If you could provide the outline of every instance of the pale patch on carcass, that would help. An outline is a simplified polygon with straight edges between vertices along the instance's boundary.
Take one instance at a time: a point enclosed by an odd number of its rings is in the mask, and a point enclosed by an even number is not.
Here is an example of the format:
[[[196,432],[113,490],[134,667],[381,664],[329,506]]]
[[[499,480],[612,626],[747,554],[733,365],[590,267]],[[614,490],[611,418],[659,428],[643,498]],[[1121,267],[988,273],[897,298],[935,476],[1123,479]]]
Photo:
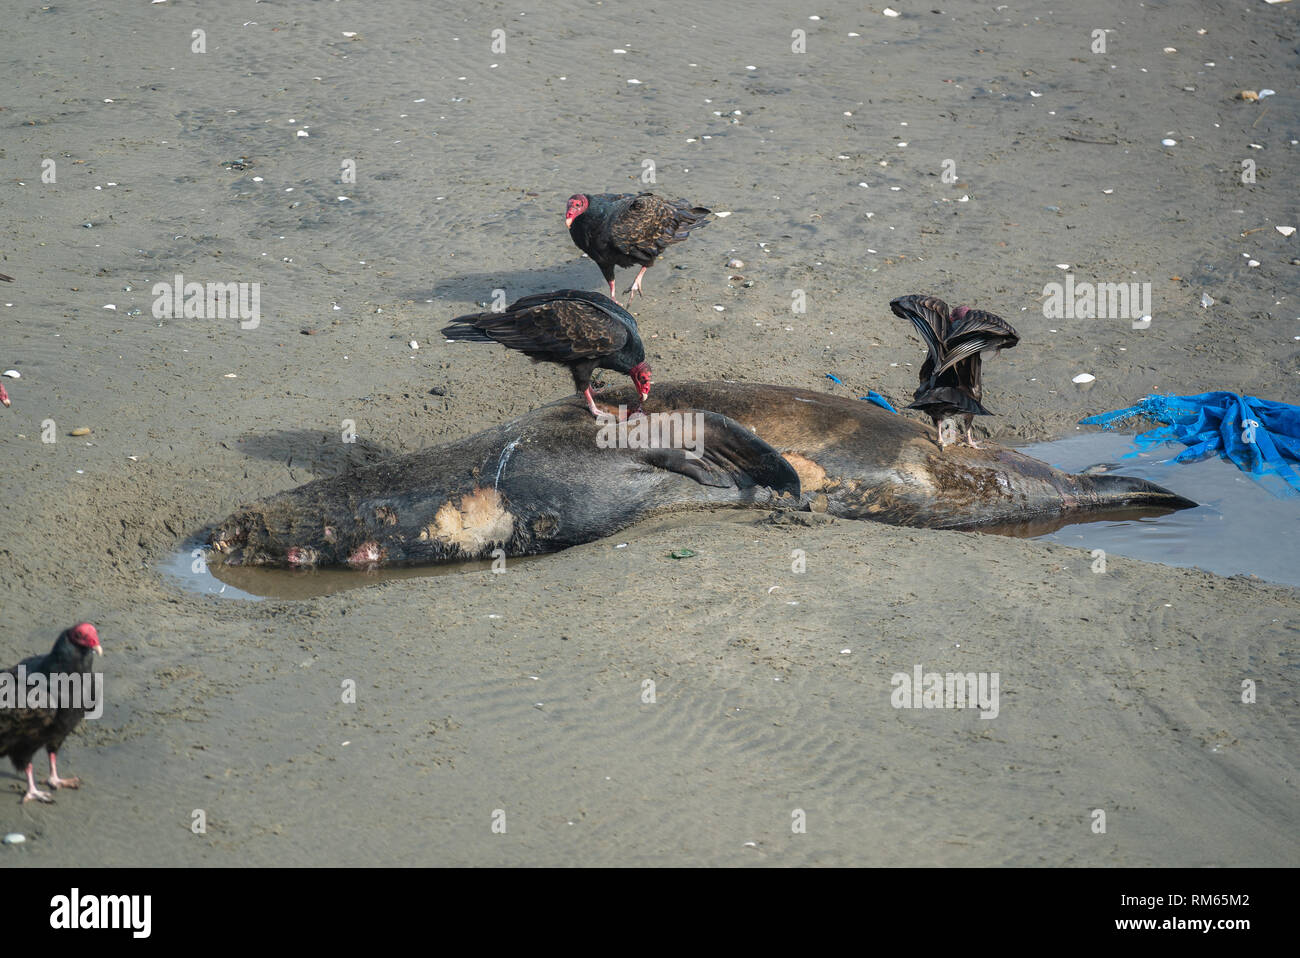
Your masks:
[[[513,515],[505,508],[500,494],[492,488],[476,488],[458,501],[449,500],[438,509],[433,520],[420,532],[419,539],[442,541],[468,555],[475,556],[483,554],[489,546],[507,543],[513,536]]]
[[[790,452],[782,455],[795,471],[799,477],[801,492],[812,492],[822,489],[826,484],[827,475],[824,468],[815,462],[796,453]]]
[[[286,563],[292,567],[308,567],[313,566],[318,562],[319,554],[317,550],[309,546],[295,547],[289,548],[286,552]]]
[[[362,544],[349,555],[346,560],[349,565],[355,567],[367,567],[376,565],[384,559],[384,553],[380,544],[374,541],[368,541]]]

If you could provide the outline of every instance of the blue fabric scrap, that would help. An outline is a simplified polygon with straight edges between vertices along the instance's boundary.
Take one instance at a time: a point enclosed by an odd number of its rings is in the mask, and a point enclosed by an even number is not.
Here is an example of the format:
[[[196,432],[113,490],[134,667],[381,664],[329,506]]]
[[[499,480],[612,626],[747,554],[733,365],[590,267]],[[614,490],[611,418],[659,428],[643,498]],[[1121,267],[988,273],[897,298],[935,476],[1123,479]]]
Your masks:
[[[1224,391],[1186,396],[1151,394],[1130,407],[1085,418],[1079,422],[1114,430],[1116,423],[1138,415],[1167,425],[1135,436],[1135,441],[1140,447],[1167,441],[1179,441],[1189,447],[1175,458],[1175,462],[1193,461],[1213,454],[1226,458],[1257,479],[1271,475],[1281,478],[1288,485],[1277,490],[1288,496],[1300,495],[1300,476],[1292,464],[1300,464],[1300,407]]]

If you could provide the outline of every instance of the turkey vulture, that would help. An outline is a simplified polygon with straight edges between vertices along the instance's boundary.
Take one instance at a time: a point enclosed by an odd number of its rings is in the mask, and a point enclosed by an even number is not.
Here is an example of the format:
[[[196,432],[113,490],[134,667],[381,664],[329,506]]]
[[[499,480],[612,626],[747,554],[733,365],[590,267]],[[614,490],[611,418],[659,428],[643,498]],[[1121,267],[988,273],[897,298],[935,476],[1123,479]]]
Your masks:
[[[992,414],[981,404],[982,390],[981,353],[1015,347],[1019,341],[1018,333],[1004,320],[993,314],[963,306],[950,310],[946,303],[935,297],[912,295],[893,299],[890,305],[896,316],[910,320],[927,345],[928,355],[920,371],[920,384],[909,407],[929,413],[939,433],[939,444],[944,447],[956,441],[957,417],[963,417],[967,441],[971,447],[978,448],[971,431],[973,416]]]
[[[599,418],[605,414],[595,404],[590,383],[593,371],[598,367],[630,375],[643,404],[649,394],[651,369],[645,361],[644,349],[634,317],[604,294],[568,289],[522,297],[502,312],[484,312],[457,317],[440,332],[449,340],[477,342],[493,341],[522,352],[533,360],[564,364],[570,367],[577,392],[583,395],[591,412]]]
[[[0,703],[9,698],[14,707],[0,708],[0,753],[8,756],[18,771],[26,771],[28,789],[22,801],[53,802],[51,794],[36,788],[32,758],[41,747],[47,750],[50,767],[49,785],[53,788],[79,788],[78,778],[59,778],[56,765],[56,753],[66,737],[80,722],[92,693],[84,679],[54,681],[56,676],[85,676],[91,673],[90,663],[93,655],[103,653],[93,624],[84,622],[62,632],[48,655],[29,657],[0,675]],[[39,690],[40,700],[19,708],[19,694],[25,702],[36,698]],[[32,683],[31,676],[44,676],[44,682]],[[18,680],[21,669],[24,681]]]
[[[614,268],[638,265],[642,268],[627,292],[629,301],[640,291],[643,275],[669,245],[686,240],[690,231],[707,225],[706,217],[711,211],[701,207],[692,207],[684,200],[672,202],[648,192],[639,194],[575,194],[568,199],[565,221],[574,243],[598,265],[609,286],[611,300],[615,294]]]

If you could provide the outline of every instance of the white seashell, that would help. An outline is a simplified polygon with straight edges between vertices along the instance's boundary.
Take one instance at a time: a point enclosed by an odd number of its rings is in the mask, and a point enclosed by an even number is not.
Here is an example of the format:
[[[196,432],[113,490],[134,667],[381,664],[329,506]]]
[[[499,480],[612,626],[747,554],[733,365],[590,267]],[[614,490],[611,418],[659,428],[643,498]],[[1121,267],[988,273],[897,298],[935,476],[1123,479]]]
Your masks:
[[[1163,146],[1170,147],[1174,146],[1178,143],[1175,139],[1169,138],[1165,138],[1161,140]]]
[[[639,85],[643,82],[638,79],[627,79],[627,83],[631,85]]]
[[[1276,231],[1285,237],[1289,237],[1296,232],[1296,227],[1290,226],[1275,226]]]
[[[1253,268],[1259,266],[1260,262],[1254,259],[1250,259],[1248,262],[1248,266]]]
[[[725,310],[725,306],[715,304],[713,307],[715,311],[721,312]]]
[[[1201,297],[1200,304],[1203,308],[1208,308],[1214,304],[1215,300],[1206,293],[1203,292]]]
[[[15,369],[10,369],[3,372],[3,376],[14,379],[20,379],[21,375],[19,371]]]
[[[726,263],[727,267],[733,269],[742,269],[745,265],[743,261],[739,259],[733,258]]]
[[[882,12],[883,15],[887,17],[895,18],[900,16],[900,13],[897,11],[887,7]]]
[[[1071,265],[1063,263],[1056,264],[1058,269],[1065,270],[1069,270]]]
[[[301,138],[305,138],[309,137],[309,133],[305,130],[297,130],[296,136]]]
[[[17,844],[21,844],[26,841],[26,837],[21,833],[14,832],[6,834],[3,839],[3,843],[7,845]]]
[[[1177,52],[1176,48],[1172,47],[1164,47],[1163,52],[1167,54],[1172,54]]]
[[[729,211],[717,211],[714,215],[720,218],[724,218],[728,217],[733,214]]]
[[[1086,384],[1094,381],[1096,377],[1094,375],[1086,373],[1081,373],[1073,377],[1072,382],[1076,384]]]
[[[1275,91],[1271,89],[1265,88],[1258,91],[1258,95],[1260,99],[1270,96],[1275,95]]]
[[[1106,195],[1110,195],[1114,193],[1114,189],[1105,189],[1101,192]]]
[[[411,349],[416,350],[420,348],[417,340],[411,340],[408,344]]]

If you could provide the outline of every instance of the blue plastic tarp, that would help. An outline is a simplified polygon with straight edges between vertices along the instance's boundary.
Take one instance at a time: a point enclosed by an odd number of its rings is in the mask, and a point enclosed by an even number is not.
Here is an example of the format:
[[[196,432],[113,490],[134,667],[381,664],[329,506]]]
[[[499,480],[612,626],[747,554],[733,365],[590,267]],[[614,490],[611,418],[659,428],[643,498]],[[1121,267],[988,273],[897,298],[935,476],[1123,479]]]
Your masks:
[[[1139,447],[1167,441],[1178,441],[1189,447],[1175,458],[1176,462],[1192,461],[1214,454],[1232,461],[1242,470],[1257,478],[1273,475],[1283,480],[1287,486],[1269,489],[1290,496],[1300,495],[1300,476],[1295,467],[1300,461],[1300,407],[1228,392],[1211,392],[1188,396],[1151,394],[1130,407],[1085,418],[1079,422],[1113,429],[1118,422],[1136,416],[1167,424],[1134,437]]]
[[[857,397],[861,400],[869,401],[891,412],[897,414],[897,412],[884,396],[872,390],[868,390],[868,395]],[[840,385],[845,385],[838,377],[833,374],[827,373],[826,378],[830,379],[834,382]]]

